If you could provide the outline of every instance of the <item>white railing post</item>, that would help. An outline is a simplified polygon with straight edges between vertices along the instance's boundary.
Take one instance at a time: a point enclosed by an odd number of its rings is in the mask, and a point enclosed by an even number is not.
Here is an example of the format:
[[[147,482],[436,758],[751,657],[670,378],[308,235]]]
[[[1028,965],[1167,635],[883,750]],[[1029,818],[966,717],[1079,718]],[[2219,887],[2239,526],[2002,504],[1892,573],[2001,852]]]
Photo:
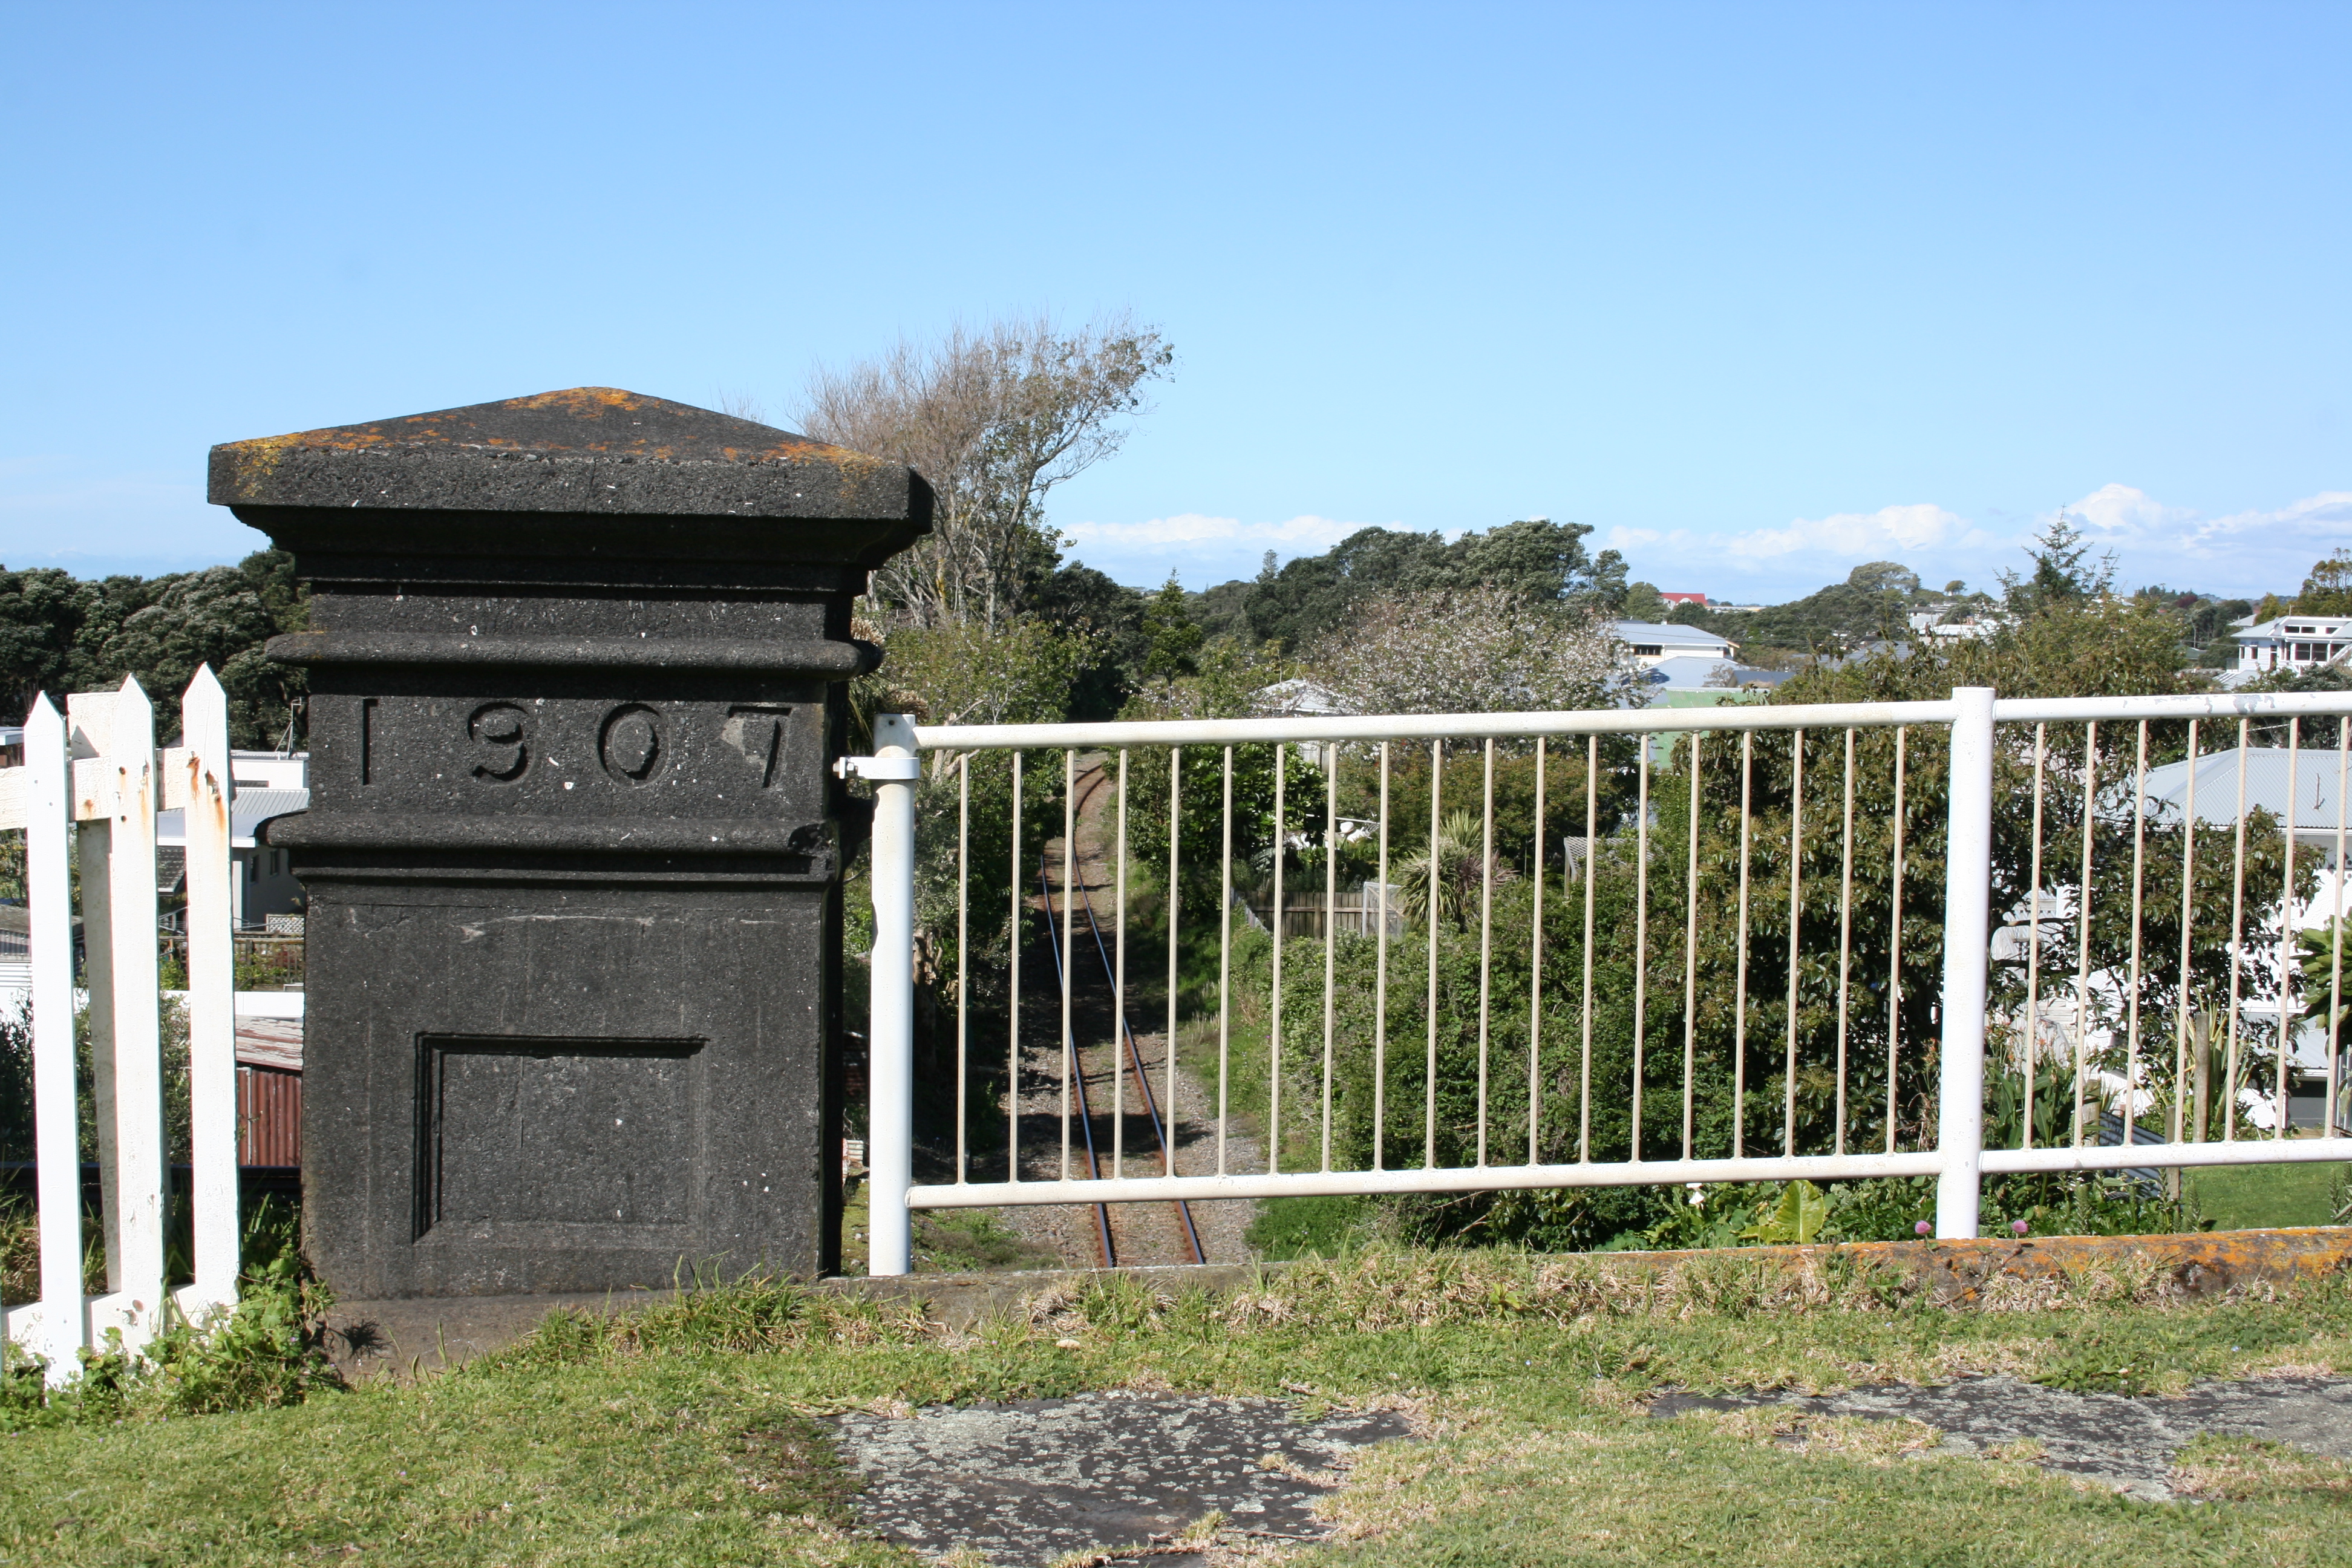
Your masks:
[[[1983,1085],[1989,952],[1994,697],[1991,688],[1958,688],[1951,693],[1956,710],[1949,733],[1949,774],[1937,1145],[1942,1160],[1937,1199],[1937,1235],[1947,1239],[1975,1237],[1979,1232],[1983,1123]]]
[[[234,1305],[239,1262],[239,1237],[233,933],[232,768],[226,695],[208,665],[199,668],[183,700],[183,747],[175,754],[184,773],[172,793],[184,795],[187,1019],[189,1036],[194,1286],[178,1297],[191,1320],[201,1320],[206,1309]]]
[[[69,839],[72,820],[71,775],[65,721],[45,694],[33,702],[25,725],[26,872],[35,1069],[36,1154],[41,1256],[41,1321],[37,1352],[47,1358],[47,1380],[61,1384],[79,1369],[77,1353],[87,1339],[81,1226],[82,1191],[78,1131]]]
[[[853,769],[876,784],[876,805],[870,850],[875,931],[869,975],[868,1274],[876,1276],[900,1276],[911,1271],[911,1226],[906,1194],[911,1183],[915,823],[914,796],[920,763],[912,721],[904,715],[882,714],[874,719],[875,757],[850,760]]]

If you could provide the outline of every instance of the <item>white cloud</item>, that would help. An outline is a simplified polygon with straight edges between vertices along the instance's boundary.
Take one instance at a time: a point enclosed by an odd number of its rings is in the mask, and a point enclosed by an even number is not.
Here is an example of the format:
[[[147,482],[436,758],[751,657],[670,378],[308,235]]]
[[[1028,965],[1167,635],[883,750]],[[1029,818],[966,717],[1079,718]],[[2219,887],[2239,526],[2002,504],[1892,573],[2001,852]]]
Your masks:
[[[1207,543],[1275,549],[1294,553],[1326,550],[1370,524],[1342,521],[1307,514],[1279,522],[1244,523],[1239,519],[1188,513],[1135,522],[1080,522],[1061,531],[1075,546],[1097,545],[1119,552],[1150,552],[1178,546]]]
[[[2023,548],[2058,515],[2055,509],[2011,526],[1990,528],[1931,501],[1793,521],[1785,527],[1714,532],[1619,527],[1608,530],[1604,543],[1627,553],[1633,575],[1671,586],[1706,587],[1697,577],[1669,585],[1669,575],[1733,576],[1738,592],[1770,595],[1805,593],[1865,560],[1892,558],[1911,565],[1932,582],[1956,575],[1989,586],[2002,570],[2024,570]],[[2116,554],[2122,586],[2161,582],[2231,595],[2293,590],[2316,559],[2352,542],[2352,490],[2326,490],[2273,509],[2252,509],[2218,516],[2168,503],[2128,484],[2111,481],[2063,508],[2098,551]]]
[[[2166,505],[2132,486],[2110,482],[2065,509],[2092,538],[2121,544],[2174,532],[2195,518],[2194,510]]]
[[[1819,520],[1797,519],[1785,528],[1755,530],[1723,537],[1719,545],[1732,555],[1748,560],[1768,560],[1803,552],[1861,560],[1895,556],[1909,552],[1966,548],[1991,542],[1991,537],[1958,515],[1931,502],[1886,506],[1873,512],[1840,512]]]
[[[2191,508],[2170,506],[2130,486],[2111,482],[2063,509],[2095,542],[2122,552],[2168,552],[2200,560],[2245,561],[2250,552],[2258,558],[2278,552],[2296,560],[2342,545],[2352,538],[2352,491],[2324,491],[2275,509],[2251,509],[2210,518]],[[2038,522],[2046,524],[2055,513],[2044,515]]]

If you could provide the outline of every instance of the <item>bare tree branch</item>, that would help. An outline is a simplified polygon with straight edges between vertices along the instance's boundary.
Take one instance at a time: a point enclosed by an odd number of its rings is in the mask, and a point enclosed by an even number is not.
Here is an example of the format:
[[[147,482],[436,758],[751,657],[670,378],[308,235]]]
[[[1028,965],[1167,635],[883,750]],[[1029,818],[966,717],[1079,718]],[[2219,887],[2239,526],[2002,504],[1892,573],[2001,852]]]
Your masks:
[[[1066,333],[1048,317],[1001,321],[978,333],[959,325],[928,348],[902,342],[884,356],[837,372],[820,368],[806,387],[800,427],[819,439],[911,465],[925,476],[936,492],[935,532],[876,574],[875,596],[919,626],[976,621],[997,631],[1018,611],[1028,579],[1051,569],[1057,541],[1045,522],[1044,503],[1051,489],[1119,450],[1127,433],[1126,419],[1148,411],[1145,385],[1170,374],[1174,353],[1159,332],[1121,313]]]

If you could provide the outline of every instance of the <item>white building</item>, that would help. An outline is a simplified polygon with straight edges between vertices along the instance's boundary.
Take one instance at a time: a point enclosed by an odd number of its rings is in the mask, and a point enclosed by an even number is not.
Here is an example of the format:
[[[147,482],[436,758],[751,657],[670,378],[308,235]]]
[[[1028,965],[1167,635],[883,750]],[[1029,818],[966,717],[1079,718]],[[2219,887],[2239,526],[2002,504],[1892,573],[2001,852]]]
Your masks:
[[[1645,669],[1667,658],[1699,658],[1713,663],[1730,661],[1738,645],[1726,638],[1690,626],[1628,621],[1612,622],[1614,636],[1623,644],[1633,664]]]
[[[299,932],[298,916],[303,906],[300,885],[289,871],[288,850],[258,845],[256,832],[265,821],[308,809],[307,753],[238,752],[232,752],[231,843],[233,864],[232,900],[236,927],[248,931],[287,926]],[[158,879],[171,889],[183,879],[186,839],[184,811],[175,808],[157,813]]]
[[[2352,616],[2286,615],[2232,633],[2239,650],[2236,669],[2243,674],[2264,673],[2283,668],[2300,672],[2336,661],[2352,648]]]

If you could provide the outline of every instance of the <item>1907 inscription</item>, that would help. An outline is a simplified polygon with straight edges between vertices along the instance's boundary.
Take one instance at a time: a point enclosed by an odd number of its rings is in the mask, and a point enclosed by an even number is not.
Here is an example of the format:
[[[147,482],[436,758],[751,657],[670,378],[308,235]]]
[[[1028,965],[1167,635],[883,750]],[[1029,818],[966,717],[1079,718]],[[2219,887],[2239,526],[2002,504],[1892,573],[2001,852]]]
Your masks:
[[[559,804],[568,812],[593,796],[613,803],[625,795],[657,794],[663,809],[714,816],[775,809],[752,803],[822,788],[812,782],[824,745],[825,709],[818,703],[474,697],[394,702],[365,699],[352,726],[355,744],[337,761],[383,809],[401,809],[404,796],[418,809],[439,808],[540,811]]]

